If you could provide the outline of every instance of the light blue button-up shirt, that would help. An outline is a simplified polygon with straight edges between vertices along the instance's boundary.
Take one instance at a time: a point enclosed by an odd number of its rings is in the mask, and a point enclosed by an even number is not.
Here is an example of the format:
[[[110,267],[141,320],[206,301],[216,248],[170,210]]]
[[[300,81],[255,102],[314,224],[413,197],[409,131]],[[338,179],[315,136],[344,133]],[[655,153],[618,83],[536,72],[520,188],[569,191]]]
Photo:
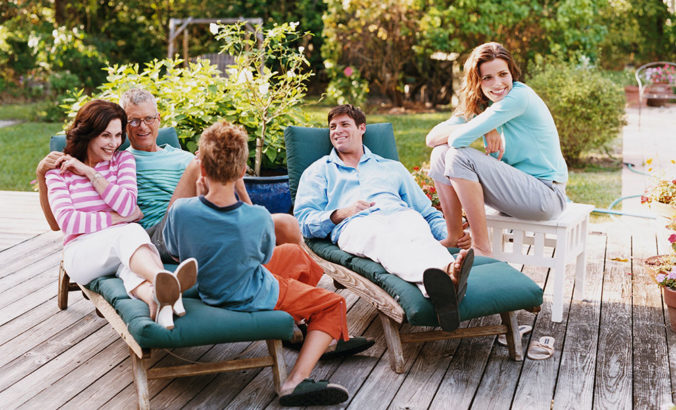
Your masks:
[[[352,219],[366,216],[377,211],[388,214],[408,209],[413,209],[420,213],[427,221],[435,238],[439,240],[445,239],[447,235],[446,225],[442,213],[434,208],[429,200],[412,176],[400,162],[386,159],[373,153],[365,146],[364,153],[356,169],[346,165],[339,157],[334,149],[327,155],[316,161],[305,170],[300,179],[295,201],[294,214],[300,224],[302,233],[306,237],[323,238],[331,234],[331,240],[336,243],[345,225]],[[330,220],[331,212],[351,205],[359,200],[375,202],[375,205],[348,218],[336,225]]]

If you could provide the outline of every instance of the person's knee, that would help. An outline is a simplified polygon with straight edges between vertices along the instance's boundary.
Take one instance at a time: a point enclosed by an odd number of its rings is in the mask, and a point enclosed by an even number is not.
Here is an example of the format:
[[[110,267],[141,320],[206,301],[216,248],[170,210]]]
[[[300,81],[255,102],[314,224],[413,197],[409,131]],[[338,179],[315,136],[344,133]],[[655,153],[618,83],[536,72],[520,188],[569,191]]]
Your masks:
[[[273,214],[272,216],[275,228],[276,242],[277,245],[288,243],[295,244],[300,244],[302,241],[302,236],[298,222],[295,217],[289,214]]]

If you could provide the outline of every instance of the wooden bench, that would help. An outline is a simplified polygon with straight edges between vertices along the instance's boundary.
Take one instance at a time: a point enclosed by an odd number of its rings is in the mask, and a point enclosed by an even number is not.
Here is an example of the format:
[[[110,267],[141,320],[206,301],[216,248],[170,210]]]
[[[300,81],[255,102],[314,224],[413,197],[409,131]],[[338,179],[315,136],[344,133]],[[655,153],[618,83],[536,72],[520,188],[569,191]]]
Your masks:
[[[589,216],[595,206],[584,204],[568,203],[563,213],[556,219],[545,221],[531,221],[523,220],[501,214],[491,208],[487,208],[487,223],[494,258],[504,261],[521,264],[548,267],[553,274],[554,284],[554,296],[552,306],[552,321],[561,323],[563,315],[563,288],[565,273],[565,267],[569,259],[575,258],[576,270],[576,285],[580,291],[578,295],[583,295],[586,269],[586,244]],[[545,246],[555,248],[553,255],[549,252],[545,252]],[[531,245],[531,250],[528,254],[528,248],[522,245]]]

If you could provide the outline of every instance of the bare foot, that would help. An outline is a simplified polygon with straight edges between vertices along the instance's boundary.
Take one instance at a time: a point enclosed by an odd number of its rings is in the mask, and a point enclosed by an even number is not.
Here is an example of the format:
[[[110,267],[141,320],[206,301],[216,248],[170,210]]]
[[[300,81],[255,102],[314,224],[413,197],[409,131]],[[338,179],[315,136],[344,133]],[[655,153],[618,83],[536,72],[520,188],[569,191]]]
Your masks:
[[[454,285],[457,287],[458,280],[457,276],[458,276],[461,270],[463,262],[467,254],[468,250],[462,249],[456,256],[454,262],[450,263],[447,271]]]

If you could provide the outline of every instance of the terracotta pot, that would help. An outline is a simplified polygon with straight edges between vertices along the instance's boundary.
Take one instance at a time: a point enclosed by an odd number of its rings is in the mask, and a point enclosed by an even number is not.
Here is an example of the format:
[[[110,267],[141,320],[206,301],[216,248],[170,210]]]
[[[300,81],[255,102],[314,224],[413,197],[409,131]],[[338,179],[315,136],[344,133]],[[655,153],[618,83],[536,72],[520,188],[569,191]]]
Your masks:
[[[637,107],[639,104],[639,87],[635,85],[626,85],[624,88],[626,101],[628,106],[633,107]]]
[[[663,293],[664,301],[668,308],[668,314],[670,321],[671,330],[676,332],[676,291],[666,287],[663,287]]]
[[[665,83],[655,83],[647,86],[646,91],[647,93],[667,96],[671,93],[671,88],[669,84]],[[665,98],[647,98],[647,106],[657,107],[666,106],[669,104],[669,99]]]
[[[649,204],[649,206],[652,212],[659,216],[667,218],[676,218],[676,207],[671,205],[659,202],[654,201]]]

